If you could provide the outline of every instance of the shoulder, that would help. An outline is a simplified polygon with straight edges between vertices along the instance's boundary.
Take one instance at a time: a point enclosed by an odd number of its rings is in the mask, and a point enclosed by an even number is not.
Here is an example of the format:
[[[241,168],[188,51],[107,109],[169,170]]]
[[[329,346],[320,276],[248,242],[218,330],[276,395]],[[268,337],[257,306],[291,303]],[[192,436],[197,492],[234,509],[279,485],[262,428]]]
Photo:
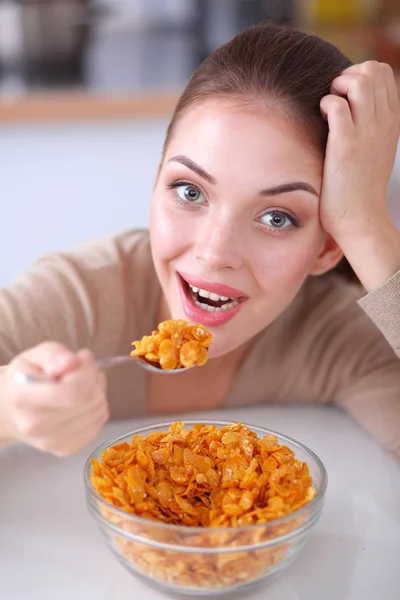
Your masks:
[[[150,248],[149,231],[142,229],[131,229],[111,235],[98,238],[77,246],[69,250],[47,255],[41,258],[40,261],[60,258],[82,264],[95,269],[110,265],[128,261],[140,261],[141,258],[147,258],[150,254]]]
[[[325,309],[330,308],[332,313],[340,312],[345,308],[357,306],[357,302],[364,292],[362,287],[356,283],[352,282],[335,272],[331,272],[322,276],[309,277],[306,281],[299,295],[300,303],[304,310],[317,310],[322,307]]]
[[[364,294],[364,289],[359,285],[349,281],[336,273],[332,272],[324,276],[318,277],[310,277],[305,283],[294,306],[292,317],[304,323],[304,329],[303,333],[309,336],[311,344],[318,340],[327,347],[357,348],[367,351],[368,347],[379,342],[385,347],[387,343],[375,325],[362,309],[358,302]]]
[[[111,274],[118,274],[132,267],[136,270],[142,266],[145,271],[152,262],[148,230],[129,230],[92,240],[68,250],[50,253],[42,256],[31,267],[32,272],[58,272],[66,276],[73,276],[74,273],[83,277],[95,277],[103,273]]]
[[[270,347],[274,348],[274,354],[280,354],[282,358],[293,360],[297,363],[318,344],[326,341],[328,345],[338,336],[345,335],[354,327],[376,330],[357,303],[363,292],[362,288],[356,284],[348,281],[336,273],[330,273],[324,276],[307,278],[291,305],[265,330],[259,336],[258,345],[263,348],[264,353]]]
[[[347,351],[349,344],[357,346],[357,352],[369,336],[373,341],[382,336],[358,305],[357,301],[363,292],[361,287],[344,279],[334,272],[323,276],[307,278],[291,305],[254,340],[254,353],[262,364],[285,365],[286,370],[296,381],[300,370],[303,375],[324,364],[332,363],[336,356],[342,357]]]
[[[322,329],[347,339],[347,347],[363,347],[364,353],[372,346],[387,355],[392,356],[394,352],[400,357],[400,270],[377,289],[367,294],[362,286],[348,281],[336,273],[332,273],[320,278],[309,278],[299,296],[299,301],[296,308],[297,316],[301,315],[311,324],[310,329],[320,333]]]
[[[347,281],[335,272],[324,277],[308,280],[300,297],[297,309],[297,318],[302,320],[303,328],[297,340],[297,344],[306,347],[305,360],[313,364],[314,369],[326,372],[332,383],[344,383],[364,376],[369,372],[380,370],[383,365],[391,365],[398,371],[399,364],[393,349],[374,323],[359,305],[359,300],[365,293],[361,286]]]
[[[306,281],[294,302],[280,318],[275,327],[273,346],[280,364],[285,366],[289,379],[301,397],[317,399],[325,403],[333,399],[340,389],[344,389],[352,382],[361,380],[369,373],[379,373],[386,364],[398,371],[399,363],[392,349],[382,334],[358,304],[358,300],[364,293],[363,288],[346,280],[335,273],[320,277],[311,277]]]
[[[15,294],[31,293],[35,290],[40,290],[49,296],[73,298],[75,302],[93,307],[106,307],[108,311],[112,305],[120,312],[125,304],[130,304],[132,298],[137,299],[143,295],[143,288],[155,285],[156,278],[150,248],[149,234],[147,230],[129,230],[120,233],[93,240],[69,250],[44,255],[35,262],[28,271],[22,274],[12,287]]]

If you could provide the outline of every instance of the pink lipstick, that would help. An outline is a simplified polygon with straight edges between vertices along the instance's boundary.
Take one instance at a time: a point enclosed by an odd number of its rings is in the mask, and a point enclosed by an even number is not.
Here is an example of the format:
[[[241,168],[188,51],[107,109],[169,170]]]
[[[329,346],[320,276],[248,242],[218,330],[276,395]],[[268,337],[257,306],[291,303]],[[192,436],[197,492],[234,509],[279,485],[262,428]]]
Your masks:
[[[221,296],[225,296],[231,298],[247,298],[246,294],[239,290],[229,286],[215,282],[211,282],[184,272],[178,272],[179,275],[188,283],[192,286],[201,289],[205,289]]]
[[[191,321],[198,322],[210,327],[223,325],[229,321],[240,311],[248,297],[244,292],[235,288],[222,284],[214,282],[210,282],[196,276],[182,272],[177,274],[178,281],[182,304],[186,317]]]

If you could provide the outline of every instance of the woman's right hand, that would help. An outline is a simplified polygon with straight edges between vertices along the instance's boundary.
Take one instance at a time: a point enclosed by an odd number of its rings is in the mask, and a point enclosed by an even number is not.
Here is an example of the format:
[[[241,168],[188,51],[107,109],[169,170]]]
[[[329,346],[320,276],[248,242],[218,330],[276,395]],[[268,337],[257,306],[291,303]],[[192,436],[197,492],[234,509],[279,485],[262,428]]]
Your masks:
[[[98,434],[108,419],[109,413],[106,392],[106,378],[96,365],[93,354],[87,349],[74,353],[58,343],[46,342],[18,355],[0,374],[0,441],[12,442],[19,441],[59,456],[66,456],[81,450]],[[16,372],[33,373],[44,372],[55,377],[55,382],[21,383],[15,380]]]

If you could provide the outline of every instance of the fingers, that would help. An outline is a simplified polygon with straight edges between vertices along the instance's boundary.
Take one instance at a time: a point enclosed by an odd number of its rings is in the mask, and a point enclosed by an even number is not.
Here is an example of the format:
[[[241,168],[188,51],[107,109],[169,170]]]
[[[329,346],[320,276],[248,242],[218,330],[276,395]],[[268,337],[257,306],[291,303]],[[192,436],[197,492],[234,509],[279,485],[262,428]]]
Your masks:
[[[77,356],[82,366],[83,365],[90,365],[94,364],[95,360],[93,353],[90,350],[86,349],[82,349],[78,351],[76,356]]]
[[[341,95],[347,98],[350,104],[354,122],[358,119],[372,118],[373,115],[380,116],[386,115],[390,111],[399,114],[399,103],[396,84],[393,72],[391,68],[388,64],[375,61],[366,61],[364,63],[353,65],[348,68],[338,77],[332,83],[331,92]]]
[[[34,395],[36,386],[28,386],[27,394],[14,398],[12,414],[15,426],[16,438],[38,449],[62,456],[78,451],[96,435],[109,417],[109,410],[106,393],[105,378],[104,374],[94,371],[93,367],[83,367],[66,377],[75,377],[75,385],[67,384],[64,378],[61,382],[52,384],[38,397]],[[21,386],[25,391],[27,386]]]
[[[12,439],[21,441],[39,449],[63,456],[77,451],[89,442],[100,430],[109,417],[105,374],[97,368],[93,354],[87,348],[74,353],[58,343],[46,342],[25,352],[14,359],[6,369],[2,377],[3,407],[2,416]],[[36,372],[47,372],[59,376],[50,382],[30,383],[19,383],[14,380],[17,371]]]
[[[32,373],[44,372],[54,377],[58,377],[77,368],[80,363],[80,358],[63,345],[53,342],[45,342],[27,351],[17,357],[11,364],[11,369]]]
[[[354,124],[349,104],[346,99],[336,95],[331,94],[322,98],[320,105],[321,111],[328,121],[329,127],[331,134],[336,133],[341,138],[350,134],[354,128]]]
[[[62,435],[53,435],[46,437],[34,442],[33,446],[42,451],[48,452],[56,456],[61,457],[69,456],[79,451],[89,444],[100,432],[107,421],[109,417],[108,409],[105,406],[103,411],[93,414],[91,419],[82,421],[78,425],[75,420],[68,424],[71,428],[71,434],[67,436],[65,430]]]
[[[320,105],[322,115],[328,119],[330,132],[335,131],[341,135],[354,133],[351,127],[350,118],[355,127],[362,136],[365,142],[371,141],[381,134],[384,136],[398,133],[400,125],[400,108],[395,79],[391,67],[387,64],[374,61],[368,61],[361,64],[353,65],[332,81],[330,94],[322,98]],[[349,106],[347,112],[344,102]]]
[[[19,410],[28,407],[48,413],[74,405],[73,398],[79,399],[84,391],[102,382],[100,388],[105,389],[105,376],[95,367],[95,360],[91,351],[84,349],[75,354],[60,344],[52,342],[45,342],[23,353],[11,362],[8,369],[11,381],[17,372],[35,373],[44,372],[54,377],[54,381],[34,383],[28,382],[17,382],[13,395]],[[57,388],[57,401],[54,400]],[[65,386],[57,387],[62,382]]]
[[[397,88],[396,82],[392,68],[387,63],[382,63],[382,67],[384,74],[387,92],[388,102],[390,108],[400,119],[400,101]]]
[[[374,88],[372,81],[366,76],[358,74],[342,74],[333,81],[331,85],[331,92],[336,95],[347,99],[350,109],[353,122],[358,125],[360,121],[364,122],[374,116],[376,112]]]
[[[19,410],[34,410],[41,413],[48,418],[54,414],[63,411],[66,416],[71,412],[78,416],[91,409],[97,402],[97,396],[89,392],[94,389],[98,389],[106,393],[106,379],[104,374],[91,364],[85,366],[81,366],[53,382],[28,383],[24,384],[16,383],[17,389],[15,393],[15,403]],[[82,397],[85,397],[85,402],[81,402]]]
[[[344,71],[343,74],[350,74],[361,75],[368,78],[373,84],[376,108],[376,114],[384,113],[389,107],[394,113],[399,114],[400,106],[396,82],[393,71],[389,64],[385,63],[380,63],[376,61],[366,61],[364,63],[353,65]]]
[[[340,77],[350,77],[353,81],[351,85],[355,88],[360,90],[358,95],[360,100],[364,102],[368,101],[367,97],[372,96],[374,103],[374,113],[371,114],[379,115],[387,112],[389,106],[388,101],[388,95],[386,87],[386,81],[383,66],[384,65],[376,61],[366,61],[364,63],[353,65],[344,71]]]

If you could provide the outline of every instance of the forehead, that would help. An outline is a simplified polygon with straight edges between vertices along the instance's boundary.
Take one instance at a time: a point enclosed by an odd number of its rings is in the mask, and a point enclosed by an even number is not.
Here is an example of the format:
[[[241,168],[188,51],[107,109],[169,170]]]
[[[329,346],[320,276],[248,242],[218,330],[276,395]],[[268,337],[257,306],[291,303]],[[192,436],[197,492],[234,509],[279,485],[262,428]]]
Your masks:
[[[303,172],[321,173],[323,157],[310,143],[299,127],[295,127],[282,113],[266,108],[261,109],[239,104],[226,100],[208,100],[190,108],[177,122],[166,150],[166,160],[177,154],[184,154],[211,171],[218,168],[231,166],[236,170],[239,165],[242,170],[251,168],[252,172],[272,170],[276,173]]]

